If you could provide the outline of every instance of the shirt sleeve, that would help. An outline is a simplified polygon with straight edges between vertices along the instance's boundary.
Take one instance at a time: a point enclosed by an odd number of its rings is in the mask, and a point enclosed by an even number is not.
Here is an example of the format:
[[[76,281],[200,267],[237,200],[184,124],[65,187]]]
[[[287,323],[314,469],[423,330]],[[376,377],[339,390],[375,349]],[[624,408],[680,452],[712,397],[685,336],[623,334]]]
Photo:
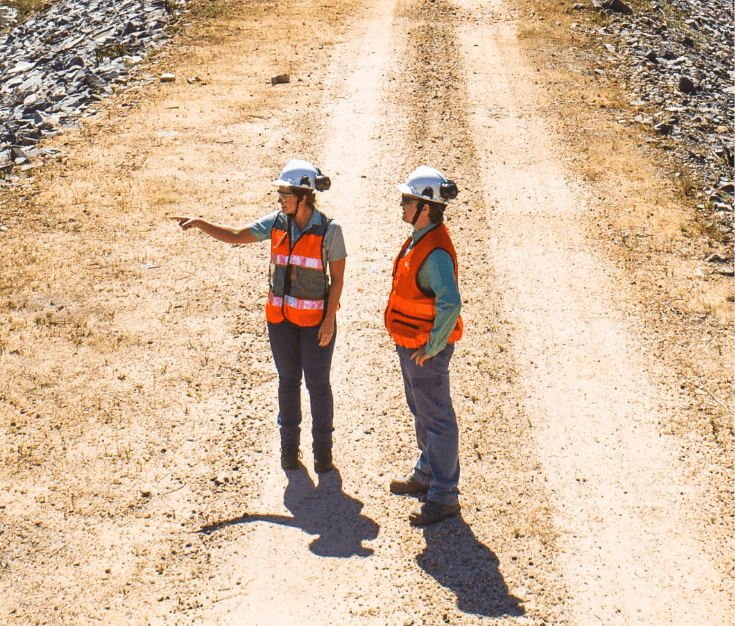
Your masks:
[[[275,222],[280,211],[276,210],[253,222],[247,226],[250,233],[257,241],[262,241],[270,238],[272,229]]]
[[[332,262],[341,260],[347,257],[347,254],[341,226],[336,221],[332,220],[327,229],[324,238],[324,246],[326,254],[326,258],[327,262]]]
[[[454,265],[451,255],[443,249],[436,249],[428,256],[418,273],[418,284],[422,289],[433,292],[436,298],[435,307],[436,315],[433,328],[425,350],[428,356],[434,356],[446,347],[448,339],[455,326],[460,314],[462,305],[454,270]]]

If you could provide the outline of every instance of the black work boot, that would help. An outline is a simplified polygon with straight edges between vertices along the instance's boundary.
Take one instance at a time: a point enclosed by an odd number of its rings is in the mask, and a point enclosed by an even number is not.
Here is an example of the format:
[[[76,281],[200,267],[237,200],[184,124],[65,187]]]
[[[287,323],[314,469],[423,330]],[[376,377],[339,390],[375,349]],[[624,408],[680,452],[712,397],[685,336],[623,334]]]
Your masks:
[[[333,466],[332,451],[330,448],[318,448],[313,450],[314,458],[314,468],[316,472],[327,472],[331,470]]]
[[[284,470],[296,469],[301,465],[299,460],[301,456],[298,445],[285,445],[281,447],[281,465]]]

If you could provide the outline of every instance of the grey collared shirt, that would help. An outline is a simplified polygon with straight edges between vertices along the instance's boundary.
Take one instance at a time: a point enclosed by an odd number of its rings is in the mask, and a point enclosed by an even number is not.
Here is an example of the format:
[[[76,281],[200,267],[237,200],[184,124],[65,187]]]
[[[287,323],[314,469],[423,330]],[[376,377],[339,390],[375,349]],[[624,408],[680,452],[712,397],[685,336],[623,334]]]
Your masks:
[[[324,261],[332,262],[344,259],[347,255],[341,226],[333,219],[327,228],[324,238]],[[248,230],[257,241],[262,241],[270,238],[272,229],[281,210],[277,210],[248,225]],[[304,230],[299,230],[295,220],[291,220],[291,240],[293,246],[301,235],[313,225],[319,225],[325,217],[321,212],[314,210]]]

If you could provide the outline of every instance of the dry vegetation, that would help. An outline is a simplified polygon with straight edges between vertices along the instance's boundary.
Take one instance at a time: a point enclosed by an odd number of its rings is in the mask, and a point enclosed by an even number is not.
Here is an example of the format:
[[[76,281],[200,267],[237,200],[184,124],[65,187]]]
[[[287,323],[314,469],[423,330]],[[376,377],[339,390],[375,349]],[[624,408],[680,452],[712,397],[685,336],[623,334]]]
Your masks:
[[[211,471],[226,455],[220,440],[186,443],[213,404],[228,402],[227,392],[241,384],[249,413],[265,412],[265,386],[273,380],[265,338],[241,333],[246,323],[262,319],[265,277],[260,249],[232,256],[230,248],[203,238],[184,239],[165,222],[166,213],[205,214],[223,222],[245,222],[273,204],[261,183],[293,153],[311,155],[316,148],[294,130],[300,124],[317,128],[316,109],[331,48],[339,40],[350,5],[344,0],[330,0],[329,10],[308,23],[294,4],[282,9],[269,2],[196,1],[197,29],[181,33],[175,58],[164,52],[152,58],[151,71],[176,70],[176,85],[138,87],[116,95],[76,132],[68,132],[54,142],[70,156],[29,171],[21,185],[0,197],[0,459],[6,516],[14,522],[0,531],[4,559],[16,554],[14,575],[25,577],[27,588],[0,576],[1,606],[21,621],[54,621],[62,610],[72,624],[100,619],[136,593],[148,605],[195,607],[202,599],[193,594],[166,598],[169,582],[194,579],[208,565],[198,557],[186,559],[207,537],[173,534],[180,526],[198,527],[229,507],[236,510],[248,493],[248,484],[201,507],[212,481]],[[548,91],[548,105],[595,202],[591,233],[624,268],[647,313],[643,342],[679,373],[689,408],[673,414],[670,428],[681,434],[693,433],[724,451],[718,471],[732,459],[732,282],[706,272],[702,257],[730,243],[719,239],[682,188],[661,174],[659,153],[639,130],[618,126],[614,112],[625,107],[618,87],[592,75],[574,53],[590,45],[568,28],[578,18],[553,1],[543,0],[533,5],[546,19],[533,21],[523,33],[529,56],[539,60],[539,81]],[[528,437],[512,388],[513,364],[486,356],[468,345],[464,361],[503,386],[508,397],[495,405],[495,422],[517,438]],[[536,553],[544,555],[555,541],[543,499],[531,517],[514,506],[502,523],[517,524],[517,536],[529,535]],[[487,447],[462,454],[501,458],[497,465],[524,468],[518,484],[538,473],[508,451]],[[229,74],[216,73],[221,61],[239,59],[247,43],[255,73],[229,62]],[[488,393],[478,375],[477,390],[469,386],[458,404],[470,408]],[[265,79],[289,71],[297,88],[275,92]],[[233,436],[227,445],[243,446],[238,428],[223,420],[207,427]],[[207,270],[190,261],[205,256],[221,270],[215,284],[206,279]],[[504,321],[495,317],[493,349],[505,351]],[[127,520],[130,532],[111,538],[106,522]],[[455,146],[452,155],[471,163],[470,141]],[[40,584],[39,574],[56,558],[60,568]],[[185,484],[194,492],[183,500],[166,500]],[[430,130],[439,122],[428,113],[418,121]],[[61,590],[66,578],[90,589]],[[208,89],[210,108],[203,107],[198,91]],[[97,542],[96,552],[78,552],[78,547]],[[243,272],[256,277],[241,289]],[[414,62],[427,52],[413,48]],[[542,493],[540,480],[528,489]],[[223,170],[224,160],[239,166]]]
[[[4,190],[0,202],[0,451],[3,516],[13,522],[0,531],[2,567],[12,558],[12,573],[25,583],[16,585],[0,574],[2,621],[11,614],[23,623],[55,621],[61,611],[70,623],[86,623],[114,607],[115,599],[138,593],[155,595],[147,574],[157,577],[187,551],[184,536],[173,547],[142,531],[153,519],[174,520],[173,502],[161,495],[178,491],[181,480],[210,487],[209,460],[217,452],[204,442],[200,467],[178,475],[175,452],[185,446],[206,403],[219,402],[230,387],[220,382],[239,371],[238,326],[252,314],[260,322],[265,277],[258,249],[233,256],[228,248],[200,238],[187,242],[165,218],[167,212],[207,213],[222,221],[246,221],[274,202],[262,184],[294,148],[265,130],[279,122],[261,111],[289,110],[303,89],[275,92],[266,79],[283,71],[282,59],[291,58],[287,69],[309,81],[307,66],[323,67],[344,14],[339,8],[323,26],[302,24],[299,9],[283,16],[272,2],[226,5],[222,2],[197,2],[193,8],[199,20],[196,29],[182,35],[176,59],[162,51],[142,73],[175,68],[180,77],[175,85],[135,87],[112,97],[76,131],[67,131],[52,143],[70,156],[26,172],[17,187]],[[249,370],[247,385],[262,385],[273,378],[262,336]],[[203,278],[208,270],[191,263],[189,251],[209,248],[221,274],[214,285]],[[240,58],[239,46],[259,42],[248,54],[253,66],[232,66],[226,76],[212,71],[222,60]],[[141,529],[141,535],[110,538],[103,522],[111,519]],[[223,172],[220,163],[237,153],[240,160],[235,174]],[[58,575],[38,584],[40,571],[58,561]],[[258,273],[249,290],[239,290],[240,277],[251,270]],[[65,580],[76,580],[76,590],[59,591]],[[200,449],[185,455],[193,467]],[[199,82],[187,84],[186,77],[199,77]],[[252,213],[239,212],[243,202]],[[203,109],[202,100],[217,104]],[[214,99],[198,97],[203,90]]]
[[[0,5],[7,6],[18,10],[19,21],[32,13],[41,11],[52,5],[56,0],[3,0]]]
[[[654,138],[650,130],[618,124],[621,113],[633,110],[622,93],[625,87],[593,71],[606,65],[597,45],[571,23],[606,25],[606,14],[590,10],[573,11],[569,2],[515,0],[520,14],[528,24],[522,32],[523,47],[539,69],[539,83],[546,91],[549,111],[557,121],[557,131],[568,144],[568,157],[587,183],[592,207],[590,233],[626,271],[644,309],[647,329],[643,339],[650,350],[676,371],[693,401],[691,411],[672,413],[673,428],[682,435],[693,431],[708,440],[715,440],[731,460],[733,445],[732,369],[733,341],[733,279],[719,274],[703,259],[714,252],[731,258],[732,238],[715,225],[713,213],[697,209],[697,176],[669,157],[667,139]],[[649,8],[647,0],[628,2],[635,9]]]

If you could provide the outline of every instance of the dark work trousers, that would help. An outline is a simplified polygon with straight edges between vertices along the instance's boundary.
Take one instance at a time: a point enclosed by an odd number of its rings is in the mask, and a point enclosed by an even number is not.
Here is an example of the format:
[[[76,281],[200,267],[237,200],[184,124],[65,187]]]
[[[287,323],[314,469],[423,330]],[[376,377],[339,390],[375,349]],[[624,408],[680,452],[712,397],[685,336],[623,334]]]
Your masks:
[[[280,427],[281,445],[300,445],[301,405],[301,381],[303,373],[310,398],[312,425],[313,449],[332,448],[333,414],[333,397],[330,382],[330,370],[337,331],[335,322],[335,332],[329,344],[320,348],[318,337],[319,325],[311,327],[301,327],[285,321],[277,324],[268,323],[270,344],[279,379],[278,395],[279,407],[278,423]]]
[[[417,350],[396,345],[403,376],[407,403],[415,421],[416,436],[420,453],[413,471],[413,478],[418,482],[429,486],[428,499],[447,505],[457,504],[459,492],[458,487],[460,472],[458,449],[458,425],[450,394],[449,366],[455,345],[450,344],[420,367],[409,357]]]

